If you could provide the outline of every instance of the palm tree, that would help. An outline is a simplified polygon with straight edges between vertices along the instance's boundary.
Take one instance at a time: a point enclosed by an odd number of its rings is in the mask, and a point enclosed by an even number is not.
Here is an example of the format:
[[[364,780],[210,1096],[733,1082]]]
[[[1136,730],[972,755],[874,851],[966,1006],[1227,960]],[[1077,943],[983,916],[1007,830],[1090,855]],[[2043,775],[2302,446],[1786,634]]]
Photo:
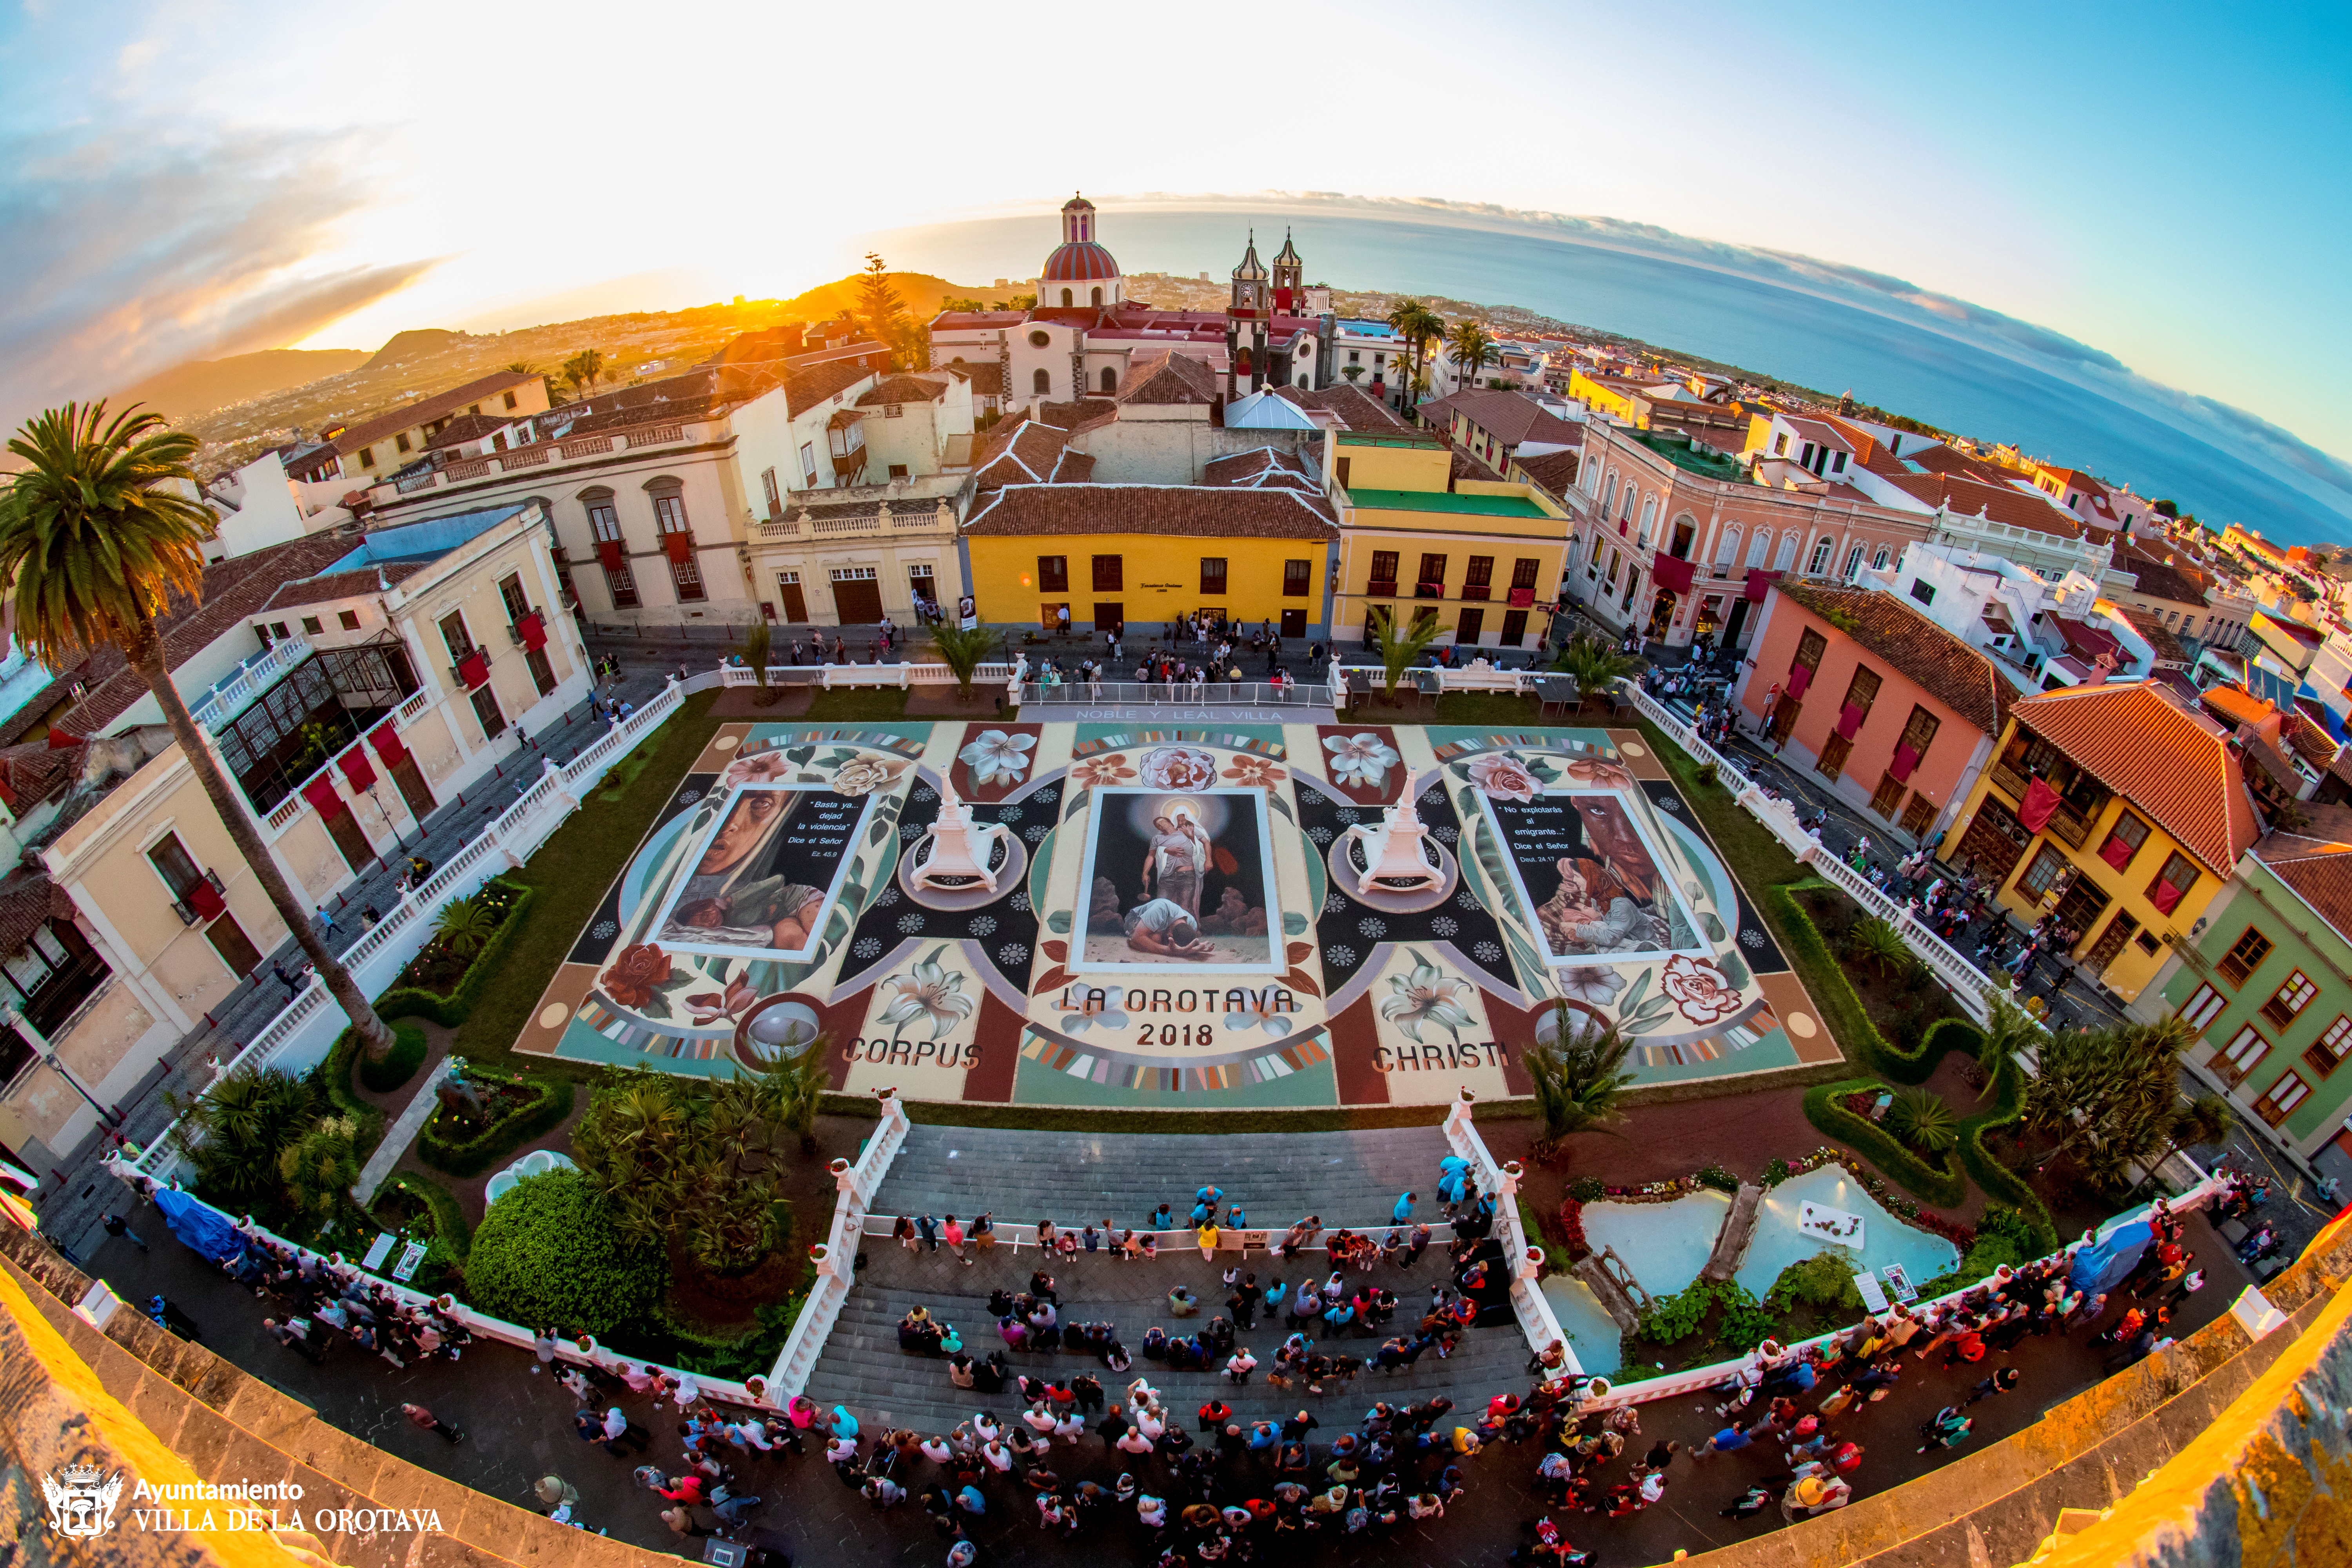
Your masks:
[[[960,700],[971,700],[973,674],[994,643],[996,635],[983,625],[967,628],[943,621],[932,630],[932,642],[940,656],[958,681]]]
[[[2042,1032],[2026,1013],[2002,994],[1991,997],[1990,1016],[1976,1058],[1978,1065],[1990,1078],[1996,1078],[2007,1061],[2029,1045]]]
[[[479,897],[454,900],[444,908],[435,922],[436,940],[458,957],[467,957],[479,951],[497,929],[499,921]]]
[[[761,707],[772,706],[781,695],[771,689],[768,672],[772,656],[772,635],[765,617],[753,621],[743,638],[742,656],[752,673],[757,689],[753,705]]]
[[[564,362],[562,374],[576,394],[583,385],[592,392],[604,367],[605,358],[600,350],[590,348],[579,352]]]
[[[1408,369],[1404,379],[1408,407],[1423,384],[1422,372],[1425,363],[1427,346],[1431,340],[1442,337],[1446,328],[1443,320],[1418,300],[1409,299],[1399,301],[1386,320],[1404,339]]]
[[[1922,1089],[1907,1089],[1896,1095],[1887,1112],[1888,1127],[1902,1142],[1923,1153],[1940,1154],[1953,1149],[1958,1143],[1958,1121],[1943,1098]]]
[[[1385,670],[1385,693],[1392,701],[1397,684],[1408,668],[1412,668],[1444,632],[1433,615],[1416,618],[1410,627],[1401,631],[1393,613],[1375,616],[1371,623],[1371,644]]]
[[[371,1059],[390,1051],[394,1037],[317,931],[196,726],[169,672],[158,617],[173,607],[192,608],[205,592],[201,542],[213,528],[212,513],[177,488],[198,486],[190,460],[200,444],[194,435],[168,431],[161,416],[134,407],[109,420],[104,401],[47,411],[26,424],[7,447],[24,464],[0,499],[0,583],[7,584],[18,646],[50,669],[69,668],[100,646],[115,646],[148,688],[220,821],[277,912],[349,1019]]]
[[[1579,633],[1563,645],[1556,658],[1555,666],[1576,680],[1580,700],[1592,697],[1633,670],[1635,661],[1602,637]]]
[[[1907,969],[1913,959],[1910,948],[1901,933],[1890,921],[1875,917],[1866,917],[1855,922],[1847,941],[1848,956],[1855,962],[1871,963],[1883,975],[1896,973]]]
[[[1525,1061],[1549,1140],[1558,1140],[1578,1132],[1602,1129],[1619,1118],[1619,1100],[1634,1076],[1624,1067],[1633,1041],[1613,1024],[1588,1017],[1582,1022],[1564,1000],[1555,1004],[1556,1033],[1551,1039],[1540,1039],[1526,1052]]]
[[[795,1134],[803,1155],[814,1152],[814,1124],[820,1109],[822,1096],[831,1087],[827,1060],[828,1037],[820,1036],[793,1055],[777,1054],[758,1079],[755,1087],[761,1114],[776,1129]]]
[[[1478,323],[1465,320],[1454,324],[1447,335],[1451,349],[1450,356],[1456,366],[1459,390],[1474,386],[1478,371],[1496,358],[1496,350],[1492,341]]]
[[[2168,1127],[2165,1150],[2150,1165],[2151,1172],[2173,1156],[2191,1147],[2214,1147],[2228,1140],[2236,1126],[2234,1111],[2226,1098],[2208,1092],[2199,1095],[2176,1108]]]

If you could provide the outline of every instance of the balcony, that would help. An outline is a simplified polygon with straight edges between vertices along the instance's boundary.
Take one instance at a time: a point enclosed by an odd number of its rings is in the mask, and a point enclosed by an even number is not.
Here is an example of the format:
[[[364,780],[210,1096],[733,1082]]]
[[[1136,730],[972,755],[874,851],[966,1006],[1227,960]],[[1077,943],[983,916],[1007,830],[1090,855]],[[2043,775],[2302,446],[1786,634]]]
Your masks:
[[[257,813],[266,816],[326,761],[422,689],[404,647],[394,639],[311,654],[214,731],[221,757]]]
[[[1413,596],[1417,599],[1442,599],[1445,597],[1445,585],[1442,583],[1424,583],[1416,584]]]
[[[2089,821],[2063,803],[2056,808],[2046,826],[2046,831],[2078,850],[2083,847],[2089,832]]]
[[[193,721],[203,729],[216,731],[291,669],[311,655],[311,647],[303,637],[293,636],[278,639],[273,646],[246,659],[234,673],[216,683],[190,706]]]
[[[2010,797],[2012,803],[2021,804],[2029,785],[2028,778],[2004,763],[1997,761],[1991,765],[1990,775],[1992,784]]]
[[[1393,580],[1373,580],[1368,583],[1366,592],[1367,596],[1376,598],[1393,598],[1397,596],[1397,583]]]
[[[225,888],[216,872],[206,868],[199,882],[182,892],[181,896],[173,900],[172,907],[185,926],[191,927],[216,917],[225,910]]]
[[[1462,588],[1460,597],[1465,601],[1488,601],[1491,597],[1492,590],[1490,584],[1466,584]]]

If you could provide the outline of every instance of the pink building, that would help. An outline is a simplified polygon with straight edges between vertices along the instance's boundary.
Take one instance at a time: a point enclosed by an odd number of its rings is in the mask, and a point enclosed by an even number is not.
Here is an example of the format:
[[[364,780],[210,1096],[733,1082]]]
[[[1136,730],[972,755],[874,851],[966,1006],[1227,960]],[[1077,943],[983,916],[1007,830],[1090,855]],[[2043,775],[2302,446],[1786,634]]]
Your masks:
[[[1879,818],[1910,843],[1948,826],[2000,734],[2016,691],[1990,658],[1888,592],[1783,579],[1767,595],[1735,694],[1744,730],[1766,729],[1792,764],[1811,770],[1842,797]]]

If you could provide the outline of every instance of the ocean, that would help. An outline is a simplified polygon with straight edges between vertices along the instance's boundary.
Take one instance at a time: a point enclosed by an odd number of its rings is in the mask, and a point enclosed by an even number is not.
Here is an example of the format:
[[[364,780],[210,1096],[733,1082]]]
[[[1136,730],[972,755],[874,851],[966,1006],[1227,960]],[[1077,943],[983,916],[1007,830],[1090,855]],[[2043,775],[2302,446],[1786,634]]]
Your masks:
[[[2134,407],[2000,353],[1828,298],[1697,266],[1539,235],[1306,211],[1294,218],[1270,207],[1205,212],[1105,206],[1098,234],[1126,269],[1225,278],[1239,259],[1250,225],[1258,227],[1261,258],[1278,250],[1286,226],[1293,232],[1308,279],[1345,289],[1434,294],[1490,305],[1512,305],[1833,393],[1849,390],[1860,400],[1982,440],[2015,443],[2026,452],[2129,486],[2149,499],[2170,499],[2216,529],[2237,521],[2288,543],[2352,539],[2352,521],[2224,450]],[[1051,216],[982,219],[871,236],[892,265],[977,282],[1034,276],[1058,237]]]

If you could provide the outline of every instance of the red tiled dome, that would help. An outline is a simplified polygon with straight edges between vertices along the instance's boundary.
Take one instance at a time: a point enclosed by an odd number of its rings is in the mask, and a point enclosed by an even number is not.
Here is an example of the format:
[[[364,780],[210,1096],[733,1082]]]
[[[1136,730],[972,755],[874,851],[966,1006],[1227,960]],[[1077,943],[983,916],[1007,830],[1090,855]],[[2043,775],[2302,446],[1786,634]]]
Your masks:
[[[1120,276],[1118,266],[1109,252],[1097,242],[1067,242],[1050,253],[1040,279],[1045,282],[1090,282],[1108,280]]]

